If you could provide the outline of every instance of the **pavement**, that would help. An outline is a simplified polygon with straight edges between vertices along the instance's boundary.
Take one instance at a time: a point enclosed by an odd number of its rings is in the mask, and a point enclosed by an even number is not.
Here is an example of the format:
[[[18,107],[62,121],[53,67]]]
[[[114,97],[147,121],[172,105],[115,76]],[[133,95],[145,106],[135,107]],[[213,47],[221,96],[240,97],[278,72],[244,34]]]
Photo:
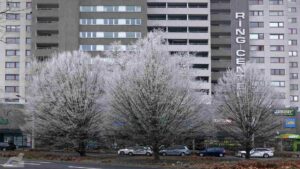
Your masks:
[[[14,168],[27,169],[156,169],[154,168],[131,167],[121,166],[108,166],[97,164],[85,164],[79,163],[63,162],[59,162],[41,161],[37,161],[25,160],[24,162],[24,166],[5,166],[6,161],[1,160],[0,163],[0,169]]]

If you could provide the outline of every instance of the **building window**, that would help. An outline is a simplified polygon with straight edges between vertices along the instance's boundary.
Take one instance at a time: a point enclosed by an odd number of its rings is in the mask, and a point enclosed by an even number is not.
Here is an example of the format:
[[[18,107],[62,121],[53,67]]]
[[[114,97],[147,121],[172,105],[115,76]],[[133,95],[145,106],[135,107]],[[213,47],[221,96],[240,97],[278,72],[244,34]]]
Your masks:
[[[264,22],[250,22],[250,28],[263,28],[264,26]]]
[[[5,80],[14,81],[18,81],[19,79],[19,75],[17,74],[6,74],[5,76]]]
[[[283,0],[269,0],[271,6],[272,5],[282,5],[283,4]]]
[[[284,45],[271,45],[270,47],[270,51],[284,51]]]
[[[32,2],[26,2],[26,8],[27,8],[31,9],[32,7]]]
[[[5,92],[8,93],[18,93],[19,91],[19,87],[17,86],[5,86]]]
[[[263,5],[263,0],[249,0],[249,5]]]
[[[168,3],[167,6],[168,4],[168,8],[187,8],[187,3]]]
[[[26,19],[28,20],[32,20],[32,14],[26,14]]]
[[[168,15],[168,20],[187,20],[187,15],[177,14],[172,14]]]
[[[7,2],[7,8],[20,8],[20,2]]]
[[[142,22],[141,19],[80,19],[80,25],[141,25]]]
[[[298,73],[290,73],[290,79],[298,79]]]
[[[148,20],[166,20],[167,16],[164,14],[149,14],[148,16]]]
[[[288,40],[288,45],[293,46],[297,46],[297,40]]]
[[[20,14],[14,13],[6,13],[6,19],[9,20],[20,20]]]
[[[283,16],[284,15],[284,11],[278,10],[270,10],[269,13],[270,16]]]
[[[6,32],[20,32],[20,25],[7,25],[6,28]]]
[[[194,15],[190,14],[189,16],[188,14],[188,19],[191,20],[208,20],[208,15]]]
[[[141,6],[80,6],[80,12],[141,12]]]
[[[264,38],[264,34],[262,33],[251,33],[250,35],[250,39],[253,40],[265,39]]]
[[[210,52],[200,52],[197,51],[193,52],[189,52],[189,55],[196,57],[208,57],[209,53]],[[178,53],[178,52],[177,51],[177,53]]]
[[[290,84],[290,90],[298,90],[298,84]]]
[[[150,8],[166,8],[166,3],[162,2],[149,2],[148,4],[147,2],[147,7]]]
[[[26,44],[31,44],[32,43],[32,39],[30,38],[26,38]]]
[[[256,10],[254,11],[250,11],[249,14],[251,16],[263,16],[264,15],[264,11],[260,10]]]
[[[288,10],[289,12],[293,13],[297,12],[297,8],[295,7],[289,7]]]
[[[19,68],[19,62],[6,62],[5,65],[6,68]]]
[[[289,67],[292,68],[298,68],[298,62],[289,62]]]
[[[193,33],[207,33],[208,31],[208,27],[188,27],[188,32]]]
[[[6,50],[6,56],[20,56],[20,50]]]
[[[285,87],[285,81],[272,81],[271,84],[271,86],[276,87]]]
[[[123,51],[130,50],[134,47],[127,45],[80,45],[80,50],[83,51],[91,52],[92,51],[110,51],[114,49],[115,48],[117,48]]]
[[[206,39],[190,39],[189,41],[189,45],[208,45],[208,40]]]
[[[290,96],[290,101],[293,102],[298,102],[299,100],[299,96],[293,95]]]
[[[208,70],[209,69],[209,65],[207,64],[195,64],[191,65],[191,68],[197,69]]]
[[[250,62],[253,63],[264,63],[265,61],[264,57],[250,57]]]
[[[188,3],[188,7],[191,8],[208,8],[208,3]]]
[[[285,69],[271,69],[271,75],[285,75]]]
[[[251,45],[250,47],[250,51],[264,51],[264,46],[262,45]]]
[[[80,32],[80,38],[141,38],[141,32]]]
[[[26,50],[26,56],[31,56],[31,50]]]
[[[269,25],[271,28],[283,28],[284,26],[284,22],[270,22]]]
[[[284,38],[284,34],[270,34],[270,36],[269,36],[271,40],[283,40]]]
[[[297,28],[288,28],[288,33],[291,34],[297,34]]]
[[[297,23],[297,18],[289,18],[288,21],[290,23]]]
[[[6,39],[6,44],[19,44],[20,42],[20,38],[18,37],[9,37],[7,38]]]
[[[296,51],[289,51],[288,55],[289,53],[289,56],[293,57],[298,56],[298,52]]]
[[[285,63],[285,58],[283,57],[271,57],[270,59],[270,63]]]
[[[29,33],[31,32],[31,27],[32,26],[28,25],[26,27],[26,32],[30,32]]]

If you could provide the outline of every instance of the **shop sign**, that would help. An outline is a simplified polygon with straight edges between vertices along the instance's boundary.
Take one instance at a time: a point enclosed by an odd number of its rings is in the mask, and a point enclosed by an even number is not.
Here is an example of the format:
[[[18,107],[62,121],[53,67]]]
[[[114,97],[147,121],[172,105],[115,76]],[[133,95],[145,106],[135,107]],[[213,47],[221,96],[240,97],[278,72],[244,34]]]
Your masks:
[[[274,111],[274,114],[280,116],[295,116],[297,110],[295,109],[278,109]]]
[[[286,119],[285,120],[285,128],[296,128],[296,118],[288,118]]]

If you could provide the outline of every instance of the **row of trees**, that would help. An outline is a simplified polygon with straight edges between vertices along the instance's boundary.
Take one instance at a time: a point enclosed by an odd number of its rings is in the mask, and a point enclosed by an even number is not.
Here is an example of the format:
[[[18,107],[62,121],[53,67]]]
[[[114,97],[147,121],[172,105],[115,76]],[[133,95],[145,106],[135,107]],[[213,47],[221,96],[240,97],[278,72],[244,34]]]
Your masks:
[[[179,138],[193,137],[212,130],[219,130],[225,132],[244,145],[249,155],[251,144],[252,136],[263,139],[268,138],[274,134],[274,130],[278,125],[274,119],[272,111],[276,105],[276,96],[265,77],[253,67],[245,67],[245,76],[237,78],[234,71],[228,70],[216,88],[215,96],[211,99],[203,92],[195,91],[190,83],[191,79],[189,68],[189,57],[182,54],[169,54],[162,32],[153,32],[143,39],[138,40],[134,45],[134,49],[127,51],[118,50],[117,46],[112,52],[106,53],[106,57],[91,57],[87,54],[82,52],[62,53],[55,55],[47,61],[34,63],[32,69],[32,79],[30,84],[27,108],[30,126],[34,125],[34,137],[47,145],[67,145],[75,149],[80,155],[84,156],[87,143],[91,141],[101,141],[108,135],[121,136],[134,142],[152,146],[155,159],[159,159],[159,145],[172,143]],[[216,123],[212,129],[212,119],[230,120],[230,123]],[[236,89],[237,82],[244,82],[246,88]],[[210,110],[206,109],[208,103],[213,103],[216,109]]]

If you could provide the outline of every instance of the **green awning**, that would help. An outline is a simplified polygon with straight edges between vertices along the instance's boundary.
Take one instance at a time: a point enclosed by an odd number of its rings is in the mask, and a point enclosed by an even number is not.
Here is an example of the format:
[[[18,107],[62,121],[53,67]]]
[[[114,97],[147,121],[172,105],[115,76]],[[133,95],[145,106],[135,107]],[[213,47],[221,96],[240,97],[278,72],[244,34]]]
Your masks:
[[[300,139],[300,135],[296,134],[282,134],[278,136],[276,136],[276,138],[287,139]]]

